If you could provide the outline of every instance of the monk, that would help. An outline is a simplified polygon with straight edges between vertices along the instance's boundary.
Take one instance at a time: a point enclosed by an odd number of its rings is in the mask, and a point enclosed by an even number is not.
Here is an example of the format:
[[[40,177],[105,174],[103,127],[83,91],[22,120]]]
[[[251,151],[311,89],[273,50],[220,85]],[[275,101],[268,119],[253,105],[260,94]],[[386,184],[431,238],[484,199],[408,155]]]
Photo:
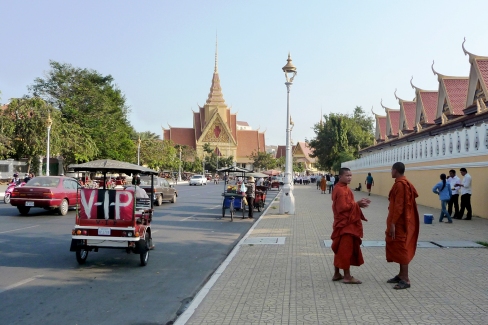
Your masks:
[[[332,281],[341,281],[347,284],[361,284],[362,282],[351,275],[350,270],[350,265],[359,266],[365,263],[364,262],[360,246],[362,242],[363,233],[362,220],[367,221],[362,212],[361,209],[369,206],[370,200],[364,198],[357,202],[354,201],[354,195],[347,185],[351,183],[352,174],[349,168],[340,168],[339,181],[333,191],[332,196],[333,203],[332,207],[334,216],[333,231],[331,236],[332,242],[332,249],[334,253],[334,260],[335,272]],[[339,272],[342,268],[344,275]]]
[[[408,265],[415,255],[419,233],[419,216],[415,199],[419,196],[414,186],[404,177],[405,165],[400,162],[396,162],[392,167],[391,172],[392,178],[395,178],[395,182],[392,187],[389,194],[389,211],[387,219],[386,240],[386,258],[387,262],[392,262],[399,263],[400,267],[399,274],[386,282],[391,283],[397,283],[393,288],[397,290],[410,288],[410,282],[408,274]]]
[[[320,182],[321,192],[322,190],[321,194],[325,194],[326,186],[326,176],[324,175],[323,174]]]

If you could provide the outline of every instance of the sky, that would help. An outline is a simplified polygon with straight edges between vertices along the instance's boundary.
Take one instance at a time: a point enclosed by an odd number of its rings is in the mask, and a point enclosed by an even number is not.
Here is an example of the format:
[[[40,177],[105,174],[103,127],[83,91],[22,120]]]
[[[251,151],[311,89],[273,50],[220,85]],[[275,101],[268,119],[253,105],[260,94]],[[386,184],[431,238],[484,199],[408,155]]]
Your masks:
[[[458,0],[372,0],[314,1],[260,0],[232,1],[194,0],[164,1],[92,0],[76,1],[0,0],[0,92],[0,104],[29,93],[27,87],[49,70],[49,61],[53,60],[112,76],[123,93],[131,110],[130,122],[138,132],[149,131],[162,136],[161,127],[192,127],[192,111],[204,105],[209,93],[214,67],[216,35],[218,35],[218,67],[224,99],[239,120],[248,122],[253,128],[266,131],[266,145],[285,145],[286,125],[286,94],[285,77],[282,69],[290,52],[298,73],[290,91],[290,110],[293,121],[292,142],[314,138],[313,125],[319,121],[322,113],[352,113],[355,106],[361,106],[369,113],[384,114],[380,101],[387,107],[399,108],[393,91],[401,98],[410,100],[416,95],[410,85],[411,76],[415,86],[428,90],[438,90],[438,82],[430,67],[435,59],[435,70],[445,75],[468,76],[470,65],[460,46],[466,36],[466,50],[481,56],[488,56],[485,15],[488,11],[488,1]]]

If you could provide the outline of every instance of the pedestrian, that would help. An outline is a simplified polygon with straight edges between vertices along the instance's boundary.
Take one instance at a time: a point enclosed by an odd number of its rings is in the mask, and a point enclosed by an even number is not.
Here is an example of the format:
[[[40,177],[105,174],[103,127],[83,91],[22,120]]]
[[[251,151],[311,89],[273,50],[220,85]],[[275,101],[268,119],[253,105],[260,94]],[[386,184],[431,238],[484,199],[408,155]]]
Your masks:
[[[330,175],[329,188],[329,193],[330,195],[333,190],[334,186],[336,182],[336,177],[335,179],[334,175]]]
[[[373,177],[372,177],[370,172],[368,172],[368,175],[365,180],[365,185],[367,186],[368,196],[370,196],[371,192],[371,187],[374,186],[374,182]]]
[[[448,214],[454,218],[459,214],[459,192],[458,187],[454,186],[457,184],[462,182],[461,181],[457,175],[455,170],[451,169],[449,172],[449,175],[448,182],[452,192],[451,198],[448,204]],[[454,205],[454,214],[452,213],[452,209]]]
[[[466,168],[461,168],[460,171],[463,177],[462,183],[457,183],[455,186],[459,188],[460,186],[461,194],[461,205],[460,210],[455,219],[462,219],[465,209],[467,210],[467,216],[464,220],[472,220],[472,210],[470,201],[472,192],[471,190],[472,184],[472,180],[471,176],[467,172]]]
[[[326,182],[327,184],[326,177],[324,176],[322,176],[320,183],[321,190],[321,194],[325,194],[326,192]]]
[[[352,174],[349,168],[340,168],[339,181],[336,188],[333,192],[332,197],[333,202],[332,206],[334,217],[332,237],[332,249],[334,253],[334,262],[335,272],[332,281],[337,281],[342,280],[343,283],[350,284],[361,284],[362,282],[351,275],[350,270],[350,266],[361,266],[364,262],[360,246],[362,242],[363,233],[362,220],[367,221],[360,208],[365,208],[369,206],[370,200],[364,198],[356,202],[354,200],[354,196],[348,185],[351,182]],[[344,275],[339,272],[342,268]]]
[[[316,189],[318,190],[321,186],[321,182],[322,176],[320,175],[319,174],[316,178]]]
[[[404,177],[405,165],[399,161],[392,165],[391,174],[395,181],[390,191],[388,198],[389,199],[388,216],[386,221],[387,227],[385,232],[386,238],[386,258],[387,262],[394,262],[400,264],[400,271],[396,276],[388,280],[387,283],[395,283],[394,290],[407,289],[411,286],[408,274],[408,265],[415,255],[419,231],[419,216],[415,199],[419,196],[414,186]]]
[[[436,184],[433,188],[432,190],[434,193],[439,195],[439,198],[441,202],[441,210],[439,222],[442,222],[444,217],[447,217],[448,221],[448,223],[452,223],[451,215],[447,211],[446,207],[449,202],[452,195],[451,187],[450,186],[447,182],[446,178],[446,174],[441,174],[440,177],[441,181]]]
[[[253,176],[249,176],[248,179],[246,194],[246,199],[248,203],[249,213],[248,211],[248,216],[251,220],[253,217],[254,204],[255,194],[255,181]]]

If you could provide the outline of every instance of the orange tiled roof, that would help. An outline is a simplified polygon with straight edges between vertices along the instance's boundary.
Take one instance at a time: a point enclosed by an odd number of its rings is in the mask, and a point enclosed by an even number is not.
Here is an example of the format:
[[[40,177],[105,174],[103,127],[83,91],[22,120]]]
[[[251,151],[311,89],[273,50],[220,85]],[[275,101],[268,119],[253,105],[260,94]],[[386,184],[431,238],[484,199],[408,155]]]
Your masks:
[[[380,136],[380,140],[385,140],[386,136],[386,127],[387,117],[385,116],[377,116],[377,118],[379,126]]]
[[[175,144],[186,145],[191,147],[196,148],[195,131],[193,128],[176,128],[172,127],[169,131],[170,140],[172,140]]]
[[[248,122],[242,121],[237,121],[237,125],[242,126],[249,126]]]
[[[446,92],[447,98],[453,112],[453,115],[463,115],[463,108],[464,110],[466,105],[469,82],[469,79],[449,79],[445,78],[443,81]]]
[[[488,58],[477,58],[475,61],[477,65],[480,75],[481,82],[485,91],[488,90]]]
[[[278,145],[276,152],[275,158],[277,159],[283,157],[287,156],[286,155],[286,146],[284,145]]]
[[[425,119],[427,123],[432,124],[433,124],[435,119],[436,119],[437,109],[438,96],[438,92],[432,91],[420,91],[419,94],[420,100],[426,114]],[[414,122],[412,123],[415,123],[415,119],[414,117]]]
[[[400,111],[398,110],[388,110],[388,115],[390,120],[391,134],[394,135],[398,135],[400,118]]]
[[[405,122],[406,120],[407,128],[404,129],[403,126],[398,126],[402,129],[407,130],[413,130],[414,124],[415,126],[416,110],[416,102],[412,101],[402,101],[400,105],[402,106],[404,117]]]
[[[255,151],[265,152],[264,134],[260,135],[259,131],[255,130],[237,130],[237,139],[238,143],[237,152],[237,157],[247,157],[251,155]]]

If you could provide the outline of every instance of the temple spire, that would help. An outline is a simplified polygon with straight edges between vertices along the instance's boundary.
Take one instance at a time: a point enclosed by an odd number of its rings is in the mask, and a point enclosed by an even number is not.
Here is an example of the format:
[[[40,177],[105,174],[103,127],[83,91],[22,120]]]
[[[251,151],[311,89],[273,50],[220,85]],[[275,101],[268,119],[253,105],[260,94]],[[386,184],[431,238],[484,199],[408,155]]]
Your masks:
[[[220,80],[218,70],[218,44],[217,35],[216,38],[215,60],[215,64],[213,76],[210,90],[206,104],[219,106],[222,105],[226,106],[223,96],[220,84]]]
[[[218,37],[216,32],[216,41],[215,58],[215,62],[214,73],[218,73]]]

